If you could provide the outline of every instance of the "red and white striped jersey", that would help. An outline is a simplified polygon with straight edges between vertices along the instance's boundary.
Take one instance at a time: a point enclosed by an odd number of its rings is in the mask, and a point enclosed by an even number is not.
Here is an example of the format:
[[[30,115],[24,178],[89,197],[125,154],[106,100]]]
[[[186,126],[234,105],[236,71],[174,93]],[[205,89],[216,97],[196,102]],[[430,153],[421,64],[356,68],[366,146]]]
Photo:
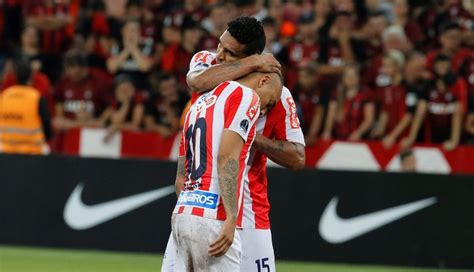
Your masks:
[[[245,178],[244,189],[244,206],[242,228],[270,229],[269,213],[270,209],[267,192],[267,178],[266,171],[267,157],[254,149],[252,149],[248,163],[249,170]],[[257,121],[257,132],[271,139],[293,142],[305,145],[304,138],[296,110],[296,106],[290,91],[285,87],[283,87],[280,101],[276,105],[266,116],[261,116]]]
[[[200,96],[190,109],[185,119],[180,148],[180,156],[185,156],[185,171],[184,188],[179,197],[173,213],[183,213],[220,220],[225,220],[226,215],[220,195],[217,160],[222,134],[225,129],[233,131],[240,135],[245,142],[241,154],[239,162],[240,166],[237,187],[237,194],[239,213],[237,225],[241,227],[243,198],[243,184],[244,174],[249,156],[249,149],[255,137],[257,120],[260,112],[260,101],[258,95],[252,90],[234,81],[222,83],[211,91]]]
[[[188,77],[190,73],[198,72],[204,70],[205,70],[213,65],[217,64],[217,54],[204,50],[195,54],[192,58],[189,65],[189,70],[187,74]],[[200,94],[198,93],[194,93],[193,91],[191,99],[191,103],[194,103],[196,101]]]

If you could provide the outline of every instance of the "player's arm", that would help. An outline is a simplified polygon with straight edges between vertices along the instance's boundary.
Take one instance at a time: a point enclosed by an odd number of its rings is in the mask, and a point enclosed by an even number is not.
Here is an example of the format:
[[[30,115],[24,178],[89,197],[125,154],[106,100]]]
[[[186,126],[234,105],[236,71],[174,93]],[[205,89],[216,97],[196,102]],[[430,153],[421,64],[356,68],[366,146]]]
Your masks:
[[[182,190],[184,186],[185,166],[185,156],[180,156],[178,157],[177,170],[175,182],[176,195],[179,197],[179,195]]]
[[[217,159],[218,169],[218,177],[221,197],[226,214],[226,219],[222,227],[220,235],[217,240],[210,245],[209,250],[209,255],[217,257],[224,255],[232,244],[237,220],[237,181],[239,174],[239,159],[244,143],[242,137],[234,131],[228,130],[224,130],[222,136]]]
[[[260,134],[257,134],[253,146],[259,151],[264,154],[273,161],[278,164],[293,170],[298,170],[303,168],[305,164],[305,149],[303,144],[297,143],[281,140],[270,139]]]
[[[205,69],[188,74],[186,81],[190,89],[194,92],[201,93],[213,89],[219,84],[225,81],[235,80],[255,71],[268,72],[275,72],[280,73],[281,66],[275,58],[270,54],[262,54],[260,55],[252,55],[230,63],[220,64],[209,66],[209,64],[202,64],[210,67]]]

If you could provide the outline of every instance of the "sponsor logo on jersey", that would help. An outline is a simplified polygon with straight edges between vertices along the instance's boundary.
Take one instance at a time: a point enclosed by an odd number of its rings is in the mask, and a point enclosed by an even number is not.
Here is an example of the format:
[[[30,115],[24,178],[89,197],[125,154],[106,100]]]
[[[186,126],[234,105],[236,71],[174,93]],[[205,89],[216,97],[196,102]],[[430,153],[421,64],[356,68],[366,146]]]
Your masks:
[[[291,128],[296,129],[300,127],[299,119],[298,118],[297,114],[296,105],[292,97],[288,97],[286,100],[289,106],[290,116],[290,124]]]
[[[218,195],[214,193],[203,191],[198,190],[194,191],[183,191],[181,192],[177,202],[178,207],[179,206],[193,206],[205,208],[210,209],[216,209],[218,202]]]

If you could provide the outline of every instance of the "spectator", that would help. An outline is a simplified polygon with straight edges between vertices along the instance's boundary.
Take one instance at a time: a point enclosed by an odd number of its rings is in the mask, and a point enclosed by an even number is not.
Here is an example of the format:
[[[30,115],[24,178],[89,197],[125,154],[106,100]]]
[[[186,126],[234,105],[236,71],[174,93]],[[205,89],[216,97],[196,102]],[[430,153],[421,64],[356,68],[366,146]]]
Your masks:
[[[465,108],[466,90],[466,85],[462,78],[451,72],[451,61],[447,56],[439,55],[435,58],[434,69],[435,77],[430,83],[428,91],[425,96],[421,99],[419,109],[416,113],[411,127],[409,136],[402,143],[402,148],[406,149],[414,142],[421,126],[421,120],[426,119],[427,130],[428,130],[427,140],[434,143],[442,143],[444,149],[449,151],[455,149],[460,143],[462,115]]]
[[[384,57],[382,69],[386,80],[381,87],[376,89],[375,94],[378,106],[380,112],[375,126],[371,133],[371,137],[374,138],[380,139],[386,136],[388,137],[384,139],[387,147],[391,145],[409,125],[409,118],[404,118],[406,113],[406,90],[403,82],[403,68],[405,60],[403,54],[399,51],[392,50]]]
[[[148,131],[158,132],[162,137],[168,137],[177,132],[179,128],[179,119],[184,109],[189,98],[185,91],[180,89],[176,79],[171,74],[152,74],[150,77],[154,92],[145,105],[145,129]]]
[[[402,27],[406,35],[412,44],[416,47],[421,47],[421,41],[423,40],[423,36],[420,28],[417,23],[410,15],[410,8],[408,0],[394,0],[393,10],[394,16],[394,24]]]
[[[111,56],[107,61],[107,69],[113,74],[126,74],[131,77],[133,81],[137,83],[137,89],[146,90],[150,87],[147,80],[147,72],[153,67],[153,59],[151,58],[153,51],[153,44],[148,41],[141,40],[140,27],[140,23],[135,20],[127,20],[122,29],[122,40],[118,42],[112,47]]]
[[[317,40],[317,35],[312,26],[313,20],[312,16],[308,15],[303,15],[298,22],[298,34],[295,41],[289,44],[286,49],[286,56],[284,61],[287,65],[287,68],[285,72],[286,76],[286,86],[290,89],[294,88],[298,79],[298,73],[297,68],[301,65],[318,59],[320,49]]]
[[[346,139],[350,141],[358,141],[364,138],[372,127],[374,119],[374,104],[372,100],[372,96],[370,91],[362,88],[360,84],[360,78],[358,73],[358,69],[354,66],[345,66],[341,83],[337,90],[337,95],[334,96],[329,103],[328,113],[322,138],[326,140],[330,139],[334,136],[338,139]]]
[[[324,76],[322,80],[325,84],[329,85],[330,88],[334,88],[335,79],[342,74],[345,64],[350,64],[356,62],[362,63],[365,57],[363,42],[352,34],[356,21],[355,14],[345,11],[339,11],[335,16],[334,21],[331,25],[328,30],[321,33],[320,46],[320,52],[318,60],[321,63],[320,68],[320,73]],[[350,5],[346,6],[345,1],[339,1],[340,8],[349,9]]]
[[[108,107],[101,116],[99,120],[101,124],[105,124],[108,128],[108,132],[103,141],[108,142],[117,131],[124,130],[131,130],[136,131],[142,128],[142,124],[144,112],[143,96],[139,93],[138,94],[132,78],[125,74],[121,74],[116,77],[114,81],[115,85],[115,98],[111,106]]]
[[[421,98],[425,96],[428,91],[429,82],[431,75],[426,68],[426,56],[421,53],[414,51],[408,55],[407,61],[404,70],[404,84],[406,88],[406,97],[405,101],[406,111],[405,115],[402,119],[402,124],[406,120],[411,124],[416,112],[420,108],[419,102]],[[397,140],[392,135],[388,135],[383,140],[384,147],[389,147]],[[424,138],[417,134],[416,138],[421,140]],[[409,133],[404,133],[401,135],[405,136]]]
[[[326,90],[322,90],[318,84],[316,75],[317,71],[316,63],[312,62],[302,66],[299,68],[298,77],[298,83],[293,91],[298,109],[301,114],[299,114],[303,131],[305,133],[306,137],[305,141],[307,145],[311,145],[315,143],[322,129],[323,125],[324,115],[329,102],[329,94]]]
[[[51,127],[47,104],[46,100],[40,96],[39,91],[30,86],[31,76],[32,72],[30,63],[27,61],[18,61],[15,65],[15,71],[18,84],[7,89],[0,94],[0,151],[4,153],[37,154],[45,154],[49,152],[46,142],[51,136]]]
[[[219,38],[221,34],[225,31],[227,27],[227,23],[230,19],[229,13],[232,12],[228,4],[219,3],[210,7],[210,13],[209,17],[203,20],[202,26],[206,32],[203,38],[199,47],[200,50],[214,50],[217,46],[219,42]]]
[[[64,75],[58,83],[55,91],[56,107],[56,115],[54,119],[54,124],[57,129],[67,129],[95,124],[96,119],[106,107],[110,100],[110,96],[111,82],[109,78],[98,71],[93,69],[89,69],[85,55],[76,50],[71,50],[66,54],[64,63],[65,71]]]
[[[25,26],[32,26],[41,31],[41,52],[47,55],[47,60],[42,64],[49,69],[44,70],[54,83],[61,76],[61,57],[63,52],[70,48],[74,40],[75,21],[79,10],[78,2],[71,2],[68,0],[61,1],[41,0],[36,1],[26,1],[23,5],[23,10],[25,18]]]
[[[399,26],[390,26],[383,31],[382,35],[383,51],[368,61],[364,68],[363,77],[363,83],[370,88],[375,88],[382,87],[387,80],[385,75],[383,74],[382,67],[384,55],[392,50],[396,50],[406,54],[411,50],[411,44],[405,34],[403,29]]]
[[[473,55],[473,53],[469,50],[461,47],[462,37],[462,31],[459,25],[454,23],[448,23],[443,27],[439,40],[441,47],[437,49],[430,51],[427,56],[427,63],[428,69],[433,70],[434,68],[434,60],[439,54],[443,54],[451,59],[451,63],[450,67],[454,73],[458,72],[462,64],[463,60]]]
[[[21,34],[21,45],[19,50],[17,53],[17,57],[29,60],[32,66],[33,72],[42,71],[44,67],[43,64],[45,57],[41,52],[39,46],[39,35],[38,31],[35,27],[31,26],[26,26],[23,30]]]
[[[280,55],[283,51],[283,46],[279,39],[278,38],[278,27],[277,23],[275,19],[271,17],[267,17],[261,21],[264,29],[266,39],[266,43],[264,51],[266,53],[271,53],[276,56]]]
[[[382,39],[382,35],[387,27],[388,23],[383,13],[377,12],[378,13],[373,13],[369,15],[368,21],[365,25],[361,30],[360,36],[365,40],[365,52],[368,59],[371,59],[378,56],[383,55],[384,49],[384,45]]]
[[[325,26],[329,18],[331,10],[330,1],[331,0],[316,0],[314,4],[313,9],[314,18],[315,18],[313,26],[315,31],[318,32],[324,26]]]
[[[191,20],[185,20],[182,27],[181,34],[181,41],[179,45],[171,45],[171,48],[165,49],[166,52],[168,52],[162,59],[161,67],[165,72],[173,74],[178,80],[182,87],[187,87],[186,79],[186,75],[189,69],[189,63],[193,55],[197,52],[198,48],[197,48],[202,35],[202,31],[199,24],[195,21]]]

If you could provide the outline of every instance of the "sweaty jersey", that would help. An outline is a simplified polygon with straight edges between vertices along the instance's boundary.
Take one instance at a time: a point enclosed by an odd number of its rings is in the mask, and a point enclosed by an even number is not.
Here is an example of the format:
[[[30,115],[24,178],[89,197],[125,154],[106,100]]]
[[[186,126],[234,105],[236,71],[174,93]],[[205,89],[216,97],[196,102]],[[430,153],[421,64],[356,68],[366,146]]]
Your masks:
[[[242,228],[270,229],[269,215],[270,207],[267,194],[267,180],[266,169],[267,157],[263,154],[252,149],[249,161],[247,167],[247,175],[245,175],[244,194],[243,221]],[[304,138],[296,110],[296,105],[290,92],[285,86],[282,90],[281,99],[267,115],[259,118],[256,126],[257,132],[271,139],[282,140],[298,143],[304,145]],[[194,55],[191,60],[188,75],[194,72],[199,72],[217,64],[217,54],[207,51],[200,51]],[[200,95],[193,93],[193,98]],[[191,101],[194,103],[195,99]]]
[[[242,203],[243,178],[249,155],[249,149],[255,137],[255,126],[260,110],[260,101],[258,95],[252,90],[234,81],[222,83],[210,92],[203,94],[191,107],[185,119],[180,148],[179,155],[185,157],[185,170],[184,187],[178,199],[174,213],[183,213],[220,220],[225,220],[226,216],[224,206],[220,197],[220,191],[217,159],[223,132],[227,129],[237,133],[245,142],[239,158],[239,169],[237,189],[238,210],[240,215]],[[241,226],[241,214],[238,219],[237,226]]]

